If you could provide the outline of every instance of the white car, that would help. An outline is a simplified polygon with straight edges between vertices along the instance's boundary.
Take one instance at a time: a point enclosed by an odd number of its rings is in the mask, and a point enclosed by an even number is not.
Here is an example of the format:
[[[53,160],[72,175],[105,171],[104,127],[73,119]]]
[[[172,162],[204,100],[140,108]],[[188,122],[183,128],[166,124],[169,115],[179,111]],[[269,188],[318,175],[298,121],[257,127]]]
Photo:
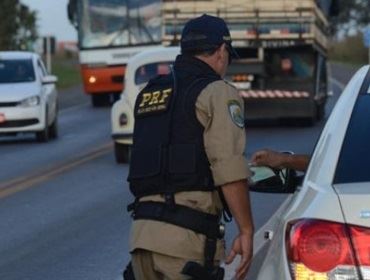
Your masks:
[[[133,139],[134,119],[133,110],[137,96],[141,89],[144,88],[148,81],[152,78],[160,74],[167,74],[170,70],[170,66],[174,63],[176,56],[180,53],[180,49],[177,47],[155,47],[153,49],[141,52],[130,59],[127,65],[125,79],[125,88],[119,100],[113,105],[111,113],[112,137],[115,144],[115,158],[118,163],[127,163],[129,159],[130,149],[133,143]]]
[[[43,142],[47,141],[51,138],[56,138],[58,133],[57,120],[57,93],[55,85],[57,78],[48,74],[42,61],[37,54],[29,52],[22,52],[10,51],[8,52],[0,52],[0,135],[16,134],[22,132],[35,132],[38,141]]]
[[[265,192],[288,192],[292,193],[270,220],[255,236],[255,253],[248,279],[261,280],[307,280],[311,279],[340,280],[351,279],[370,280],[370,173],[369,169],[370,149],[370,73],[369,66],[365,66],[356,73],[345,88],[323,130],[313,154],[302,184],[293,184],[288,188],[281,184],[279,188],[269,187],[267,182],[255,185],[251,190]]]

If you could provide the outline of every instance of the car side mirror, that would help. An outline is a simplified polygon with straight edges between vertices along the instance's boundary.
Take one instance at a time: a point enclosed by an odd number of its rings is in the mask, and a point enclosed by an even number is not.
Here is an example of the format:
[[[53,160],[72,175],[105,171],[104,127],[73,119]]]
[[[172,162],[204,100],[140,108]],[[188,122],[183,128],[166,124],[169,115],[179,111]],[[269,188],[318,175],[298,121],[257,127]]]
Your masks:
[[[49,75],[42,77],[42,84],[55,84],[58,80],[58,78],[56,76],[52,75]]]
[[[271,193],[294,193],[298,186],[302,181],[302,177],[297,175],[296,171],[291,169],[285,168],[280,170],[276,170],[269,167],[263,166],[257,167],[250,167],[253,175],[250,179],[249,186],[250,191],[258,192]]]

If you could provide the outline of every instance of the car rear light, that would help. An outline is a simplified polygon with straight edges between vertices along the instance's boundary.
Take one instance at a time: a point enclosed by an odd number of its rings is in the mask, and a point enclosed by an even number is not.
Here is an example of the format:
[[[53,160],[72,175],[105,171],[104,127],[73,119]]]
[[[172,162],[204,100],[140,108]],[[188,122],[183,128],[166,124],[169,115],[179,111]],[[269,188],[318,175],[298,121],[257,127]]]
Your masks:
[[[366,280],[370,279],[370,228],[366,228],[355,226],[350,226],[350,232],[351,238],[358,263],[360,264],[360,269],[363,279]]]
[[[300,220],[289,226],[287,233],[287,254],[293,280],[348,280],[357,279],[370,280],[370,229],[326,221],[309,219]],[[362,278],[359,278],[358,272],[362,271]]]

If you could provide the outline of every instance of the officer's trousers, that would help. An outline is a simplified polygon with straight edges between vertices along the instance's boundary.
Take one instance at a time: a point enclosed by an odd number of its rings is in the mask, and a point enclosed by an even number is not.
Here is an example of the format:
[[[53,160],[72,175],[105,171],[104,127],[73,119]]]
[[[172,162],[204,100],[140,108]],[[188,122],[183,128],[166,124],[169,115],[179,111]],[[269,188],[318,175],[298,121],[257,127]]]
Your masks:
[[[140,249],[136,249],[132,254],[132,265],[136,280],[187,280],[191,278],[180,273],[181,272],[186,263],[191,260],[184,259],[168,256],[145,250]]]

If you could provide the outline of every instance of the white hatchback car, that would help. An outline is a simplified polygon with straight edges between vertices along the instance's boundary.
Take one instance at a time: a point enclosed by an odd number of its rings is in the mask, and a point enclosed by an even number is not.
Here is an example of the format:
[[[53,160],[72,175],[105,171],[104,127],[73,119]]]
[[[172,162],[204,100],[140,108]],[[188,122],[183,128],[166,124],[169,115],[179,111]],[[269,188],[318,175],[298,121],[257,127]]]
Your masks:
[[[125,79],[125,88],[119,100],[113,105],[111,113],[112,137],[115,144],[115,158],[118,163],[127,163],[129,159],[130,149],[133,142],[134,119],[133,110],[137,96],[141,89],[144,88],[148,81],[152,78],[160,74],[167,74],[170,70],[170,66],[174,63],[176,56],[180,53],[180,49],[177,47],[156,47],[152,49],[144,51],[130,58],[127,65]]]
[[[293,193],[255,237],[255,253],[248,279],[261,280],[340,280],[350,279],[370,280],[370,173],[368,164],[370,157],[370,71],[369,66],[365,66],[356,73],[345,88],[324,128],[316,146],[302,184],[292,184],[288,187],[282,183],[278,188],[270,186],[266,182],[251,188],[255,191],[268,192]]]
[[[57,118],[57,93],[55,85],[57,78],[48,74],[41,59],[37,54],[29,52],[22,52],[10,51],[8,52],[0,52],[0,135],[15,134],[21,132],[35,132],[38,141],[43,142],[47,141],[51,138],[56,138],[58,133]]]

